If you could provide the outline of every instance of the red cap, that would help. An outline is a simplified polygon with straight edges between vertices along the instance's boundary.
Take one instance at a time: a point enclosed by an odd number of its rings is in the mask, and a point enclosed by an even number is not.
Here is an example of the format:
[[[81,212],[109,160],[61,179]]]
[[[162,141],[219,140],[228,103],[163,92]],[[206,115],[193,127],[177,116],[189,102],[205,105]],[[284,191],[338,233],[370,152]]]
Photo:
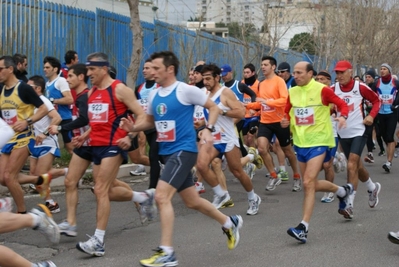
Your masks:
[[[343,61],[338,61],[334,69],[334,71],[345,71],[349,69],[353,69],[353,68],[350,62],[349,61],[341,60]]]

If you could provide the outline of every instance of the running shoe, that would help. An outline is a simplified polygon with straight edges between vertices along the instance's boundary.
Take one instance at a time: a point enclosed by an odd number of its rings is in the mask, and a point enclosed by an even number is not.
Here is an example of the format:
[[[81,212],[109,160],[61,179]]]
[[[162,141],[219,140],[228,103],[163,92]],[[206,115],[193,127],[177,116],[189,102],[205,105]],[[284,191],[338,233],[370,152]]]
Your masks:
[[[29,213],[33,214],[39,217],[39,221],[37,225],[32,229],[37,230],[40,232],[51,242],[55,244],[59,243],[60,237],[59,229],[57,225],[52,218],[52,215],[50,211],[46,206],[42,204],[38,204],[38,206],[37,207],[32,209]]]
[[[338,157],[334,157],[333,164],[334,169],[335,173],[339,173],[341,171],[342,167],[341,161],[336,158]]]
[[[369,152],[365,158],[364,159],[365,162],[370,163],[374,163],[374,160],[373,153]]]
[[[36,263],[32,266],[37,267],[58,267],[51,261],[44,261]]]
[[[227,202],[231,199],[229,193],[225,193],[225,195],[221,196],[219,196],[215,194],[213,199],[212,204],[213,206],[214,204],[215,208],[219,209]]]
[[[204,186],[203,183],[197,182],[195,184],[195,188],[198,193],[201,194],[205,193],[206,191]]]
[[[80,242],[76,244],[76,248],[80,251],[86,253],[90,255],[99,257],[104,256],[105,252],[104,248],[105,246],[104,244],[100,242],[100,241],[97,237],[93,235],[94,236],[87,235],[89,238],[89,240],[85,242]]]
[[[263,160],[261,156],[257,153],[256,148],[252,147],[249,147],[248,152],[248,153],[253,155],[254,156],[254,160],[252,161],[255,165],[257,169],[261,169],[263,166]]]
[[[221,165],[222,171],[225,171],[227,167],[227,161],[224,155],[223,154],[222,160],[222,164]]]
[[[380,183],[376,182],[375,185],[375,189],[371,192],[372,191],[368,191],[369,197],[369,207],[372,208],[376,207],[378,205],[379,201],[379,200],[378,196],[381,189],[381,187]]]
[[[60,212],[60,208],[57,202],[54,202],[54,204],[52,204],[49,202],[45,202],[46,207],[49,209],[52,214],[58,213]]]
[[[275,190],[278,185],[281,184],[281,178],[276,178],[270,177],[269,182],[268,181],[267,185],[265,189],[268,191],[272,191]]]
[[[396,159],[399,155],[399,147],[395,147],[394,156]]]
[[[385,150],[381,150],[383,151],[380,151],[378,155],[381,156],[385,156]]]
[[[77,227],[76,225],[72,226],[69,224],[67,220],[64,220],[62,223],[58,224],[58,227],[61,235],[64,235],[70,237],[76,237],[77,235]]]
[[[239,232],[240,228],[242,227],[243,223],[242,217],[239,215],[232,215],[234,216],[230,216],[230,218],[233,224],[234,225],[230,228],[229,229],[222,227],[224,234],[226,234],[227,238],[227,245],[228,249],[232,250],[233,249],[238,245],[240,237]]]
[[[288,173],[289,172],[285,171],[280,170],[277,175],[281,180],[282,181],[288,181],[289,179]]]
[[[133,176],[143,176],[147,174],[144,165],[139,164],[135,170],[131,171],[130,170],[130,175]]]
[[[329,203],[333,202],[335,198],[333,197],[335,197],[334,193],[330,192],[325,192],[324,195],[321,200],[322,203]]]
[[[191,173],[193,178],[193,182],[196,183],[198,180],[198,178],[196,174],[197,172],[196,167],[194,167],[191,169]]]
[[[349,182],[348,184],[343,186],[344,190],[345,188],[346,193],[344,197],[341,197],[337,196],[339,200],[339,208],[338,213],[344,216],[345,219],[352,219],[353,217],[353,210],[348,203],[349,198],[350,196],[353,192],[353,187]]]
[[[150,189],[145,190],[146,195],[147,193],[148,199],[142,203],[139,203],[142,205],[147,217],[149,221],[151,221],[155,218],[157,210],[157,208],[155,200],[155,189],[152,188]]]
[[[171,267],[176,266],[178,265],[178,261],[176,259],[174,251],[171,255],[169,255],[164,252],[162,248],[158,247],[158,248],[154,250],[156,252],[149,258],[140,260],[140,262],[141,266],[150,267],[158,266],[163,267]]]
[[[148,219],[146,212],[142,205],[139,203],[135,203],[136,205],[136,210],[138,211],[141,223],[143,225]]]
[[[43,183],[40,186],[41,189],[40,194],[41,197],[47,197],[49,195],[50,191],[49,184],[50,186],[51,178],[52,180],[51,174],[47,173],[39,176],[43,179]]]
[[[388,238],[392,243],[399,244],[399,232],[389,232],[388,237]]]
[[[301,186],[301,180],[299,177],[298,179],[294,179],[293,187],[292,190],[293,192],[297,192],[301,191],[302,187]]]
[[[8,197],[0,199],[0,212],[11,212],[13,208],[13,199],[11,197]]]
[[[341,172],[346,172],[347,168],[347,160],[344,154],[344,153],[341,152],[340,155],[341,168]]]
[[[247,215],[256,215],[258,213],[260,202],[261,204],[261,199],[256,193],[255,195],[255,199],[251,200],[248,200],[249,204],[249,206],[247,211]]]
[[[382,168],[388,173],[390,172],[392,166],[391,162],[387,161],[387,162],[383,164]]]
[[[256,167],[254,163],[248,163],[248,175],[250,178],[252,180],[255,174],[255,171]]]
[[[288,229],[287,232],[288,234],[298,240],[303,243],[306,243],[307,239],[308,230],[307,232],[306,229],[306,228],[301,222],[297,227],[293,228],[293,227]]]
[[[226,208],[235,206],[234,205],[234,203],[231,197],[228,201],[223,204],[221,208]]]

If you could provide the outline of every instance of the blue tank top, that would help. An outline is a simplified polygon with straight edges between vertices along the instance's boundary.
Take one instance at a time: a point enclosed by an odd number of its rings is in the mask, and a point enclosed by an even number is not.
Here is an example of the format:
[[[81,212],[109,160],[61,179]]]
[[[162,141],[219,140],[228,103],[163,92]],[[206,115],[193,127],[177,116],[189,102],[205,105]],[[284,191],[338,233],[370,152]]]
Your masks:
[[[239,81],[236,80],[232,86],[230,88],[234,93],[237,97],[240,102],[244,102],[244,94],[240,91],[238,87]]]
[[[192,115],[194,112],[194,105],[183,105],[178,99],[176,94],[177,90],[177,86],[170,94],[164,97],[159,95],[159,91],[155,93],[151,106],[157,132],[157,142],[159,142],[159,155],[170,155],[180,151],[197,152],[196,137],[196,133],[193,124],[193,119]]]
[[[59,99],[63,97],[63,96],[60,90],[55,87],[56,80],[60,78],[58,76],[52,83],[48,84],[46,84],[46,96],[49,100],[50,98]],[[70,105],[56,105],[57,112],[58,112],[61,117],[62,120],[72,119],[72,111],[70,107]]]
[[[396,90],[393,78],[388,84],[384,84],[380,78],[378,82],[377,89],[378,94],[381,101],[381,106],[379,112],[379,114],[390,114],[394,112],[391,109],[391,105],[392,105],[395,98],[395,94]]]

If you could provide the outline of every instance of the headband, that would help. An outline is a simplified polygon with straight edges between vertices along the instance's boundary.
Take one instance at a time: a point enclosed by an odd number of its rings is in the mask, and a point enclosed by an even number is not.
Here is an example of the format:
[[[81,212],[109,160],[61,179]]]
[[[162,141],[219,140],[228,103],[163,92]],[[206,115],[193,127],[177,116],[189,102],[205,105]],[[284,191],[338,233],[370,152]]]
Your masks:
[[[105,66],[109,67],[109,62],[107,61],[88,61],[84,64],[87,66],[94,66],[101,67]]]

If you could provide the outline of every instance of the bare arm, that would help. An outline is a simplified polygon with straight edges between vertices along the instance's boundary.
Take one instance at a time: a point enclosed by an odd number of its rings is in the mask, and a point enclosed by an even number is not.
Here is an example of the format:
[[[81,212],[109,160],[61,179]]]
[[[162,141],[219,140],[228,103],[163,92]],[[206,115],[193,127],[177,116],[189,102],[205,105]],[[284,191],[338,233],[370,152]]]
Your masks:
[[[226,111],[224,115],[233,118],[242,119],[245,115],[245,107],[239,102],[234,94],[231,90],[223,90],[222,97],[222,103],[225,103],[231,110]],[[224,111],[220,110],[220,114],[222,115]]]
[[[63,97],[58,99],[54,99],[53,104],[68,105],[74,104],[73,103],[73,98],[70,91],[65,91],[63,92],[62,93]]]

